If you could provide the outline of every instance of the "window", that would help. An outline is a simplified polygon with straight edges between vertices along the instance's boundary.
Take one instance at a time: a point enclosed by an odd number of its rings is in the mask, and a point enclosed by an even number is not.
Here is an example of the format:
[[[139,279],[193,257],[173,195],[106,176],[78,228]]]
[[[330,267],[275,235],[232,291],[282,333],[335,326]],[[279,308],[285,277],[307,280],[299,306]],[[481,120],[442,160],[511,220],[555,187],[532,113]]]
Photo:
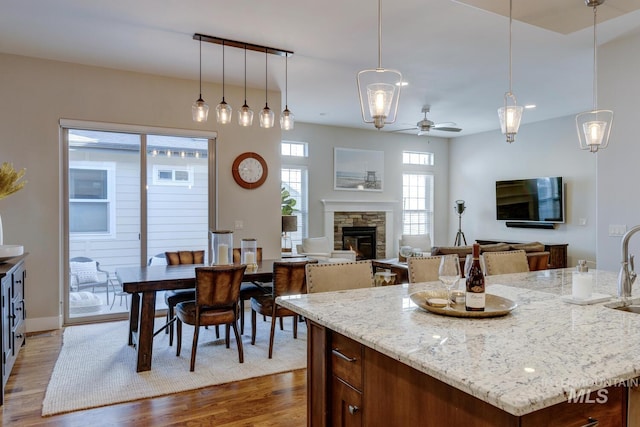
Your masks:
[[[434,163],[434,158],[433,153],[425,152],[416,152],[404,151],[403,156],[404,171],[403,174],[403,234],[422,234],[429,233],[432,238],[434,238],[433,220],[433,200],[434,178],[431,170]]]
[[[281,144],[282,166],[281,171],[281,181],[284,188],[289,191],[290,197],[296,200],[295,208],[298,210],[293,213],[297,216],[297,231],[289,233],[294,249],[296,244],[301,244],[303,238],[308,236],[308,171],[307,162],[308,160],[307,143],[301,142],[283,141]]]
[[[173,185],[192,186],[194,182],[193,177],[193,167],[184,168],[180,168],[173,166],[157,165],[153,165],[153,185]]]
[[[71,162],[69,169],[69,221],[70,233],[91,236],[102,235],[106,237],[115,235],[115,217],[114,182],[115,164],[110,162]]]

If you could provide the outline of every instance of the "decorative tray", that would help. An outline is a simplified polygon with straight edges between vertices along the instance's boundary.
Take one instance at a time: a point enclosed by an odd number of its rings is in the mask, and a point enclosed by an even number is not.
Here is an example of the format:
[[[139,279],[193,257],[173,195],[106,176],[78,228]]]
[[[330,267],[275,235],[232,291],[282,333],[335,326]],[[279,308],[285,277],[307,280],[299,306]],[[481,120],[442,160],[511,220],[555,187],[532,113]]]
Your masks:
[[[423,310],[437,314],[455,317],[472,318],[486,318],[503,316],[508,314],[517,307],[516,303],[506,298],[491,294],[485,294],[485,311],[466,311],[464,303],[457,303],[451,302],[451,310],[439,304],[430,304],[428,300],[446,301],[447,296],[446,291],[435,291],[424,291],[416,292],[410,295],[411,300]]]

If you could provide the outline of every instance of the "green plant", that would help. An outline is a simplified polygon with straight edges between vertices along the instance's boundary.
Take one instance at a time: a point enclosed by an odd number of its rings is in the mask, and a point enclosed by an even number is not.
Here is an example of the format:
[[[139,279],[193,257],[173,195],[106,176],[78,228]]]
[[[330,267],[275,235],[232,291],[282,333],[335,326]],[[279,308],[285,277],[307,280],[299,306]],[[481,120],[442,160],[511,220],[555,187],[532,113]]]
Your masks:
[[[298,210],[294,207],[297,203],[295,199],[291,198],[290,192],[283,187],[281,189],[281,215],[291,215]]]

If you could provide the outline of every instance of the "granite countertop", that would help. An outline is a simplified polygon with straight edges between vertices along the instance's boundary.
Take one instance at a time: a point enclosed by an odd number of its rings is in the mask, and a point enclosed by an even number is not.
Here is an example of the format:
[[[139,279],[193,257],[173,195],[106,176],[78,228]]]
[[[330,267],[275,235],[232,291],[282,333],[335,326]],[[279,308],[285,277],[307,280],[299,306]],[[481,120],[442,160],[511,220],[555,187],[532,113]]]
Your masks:
[[[596,390],[640,376],[640,315],[611,309],[605,306],[616,303],[616,297],[607,302],[589,305],[570,304],[562,300],[561,295],[571,295],[571,268],[486,277],[487,293],[498,295],[515,301],[519,306],[507,316],[487,319],[469,319],[449,317],[423,311],[410,300],[410,293],[430,289],[444,289],[438,282],[411,284],[294,296],[279,300],[280,304],[297,312],[308,319],[346,336],[510,413],[519,416],[568,400],[570,395],[581,390]],[[590,270],[594,277],[594,292],[616,296],[617,272]]]

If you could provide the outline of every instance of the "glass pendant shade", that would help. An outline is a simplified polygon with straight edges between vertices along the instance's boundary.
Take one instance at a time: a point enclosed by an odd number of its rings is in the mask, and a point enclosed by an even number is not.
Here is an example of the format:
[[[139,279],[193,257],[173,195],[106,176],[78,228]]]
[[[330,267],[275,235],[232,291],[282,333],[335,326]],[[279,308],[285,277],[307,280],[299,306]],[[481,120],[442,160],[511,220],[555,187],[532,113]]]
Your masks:
[[[289,111],[287,107],[285,107],[285,108],[281,114],[280,119],[280,125],[282,130],[294,130],[295,118],[294,114]]]
[[[357,78],[362,116],[365,123],[373,123],[377,129],[383,128],[385,124],[390,124],[395,122],[396,118],[402,79],[401,73],[395,70],[379,69],[374,70],[364,70],[359,72]]]
[[[275,116],[273,112],[268,106],[269,105],[265,105],[265,107],[261,110],[260,117],[260,127],[265,128],[271,128],[274,126],[275,120]]]
[[[594,153],[601,149],[607,148],[613,121],[613,112],[610,110],[596,110],[581,113],[576,116],[576,125],[579,138],[580,148]]]
[[[231,122],[232,114],[232,108],[225,102],[224,97],[220,104],[216,108],[217,122],[221,124],[227,124]]]
[[[208,117],[209,107],[207,103],[201,98],[200,98],[194,102],[192,106],[192,115],[193,121],[198,122],[206,122]]]
[[[238,124],[241,126],[247,127],[252,125],[253,117],[253,112],[246,103],[245,103],[238,112]]]
[[[522,106],[512,105],[506,105],[498,109],[498,114],[499,116],[502,134],[506,134],[506,139],[508,143],[514,142],[517,133],[520,125],[524,109]]]

